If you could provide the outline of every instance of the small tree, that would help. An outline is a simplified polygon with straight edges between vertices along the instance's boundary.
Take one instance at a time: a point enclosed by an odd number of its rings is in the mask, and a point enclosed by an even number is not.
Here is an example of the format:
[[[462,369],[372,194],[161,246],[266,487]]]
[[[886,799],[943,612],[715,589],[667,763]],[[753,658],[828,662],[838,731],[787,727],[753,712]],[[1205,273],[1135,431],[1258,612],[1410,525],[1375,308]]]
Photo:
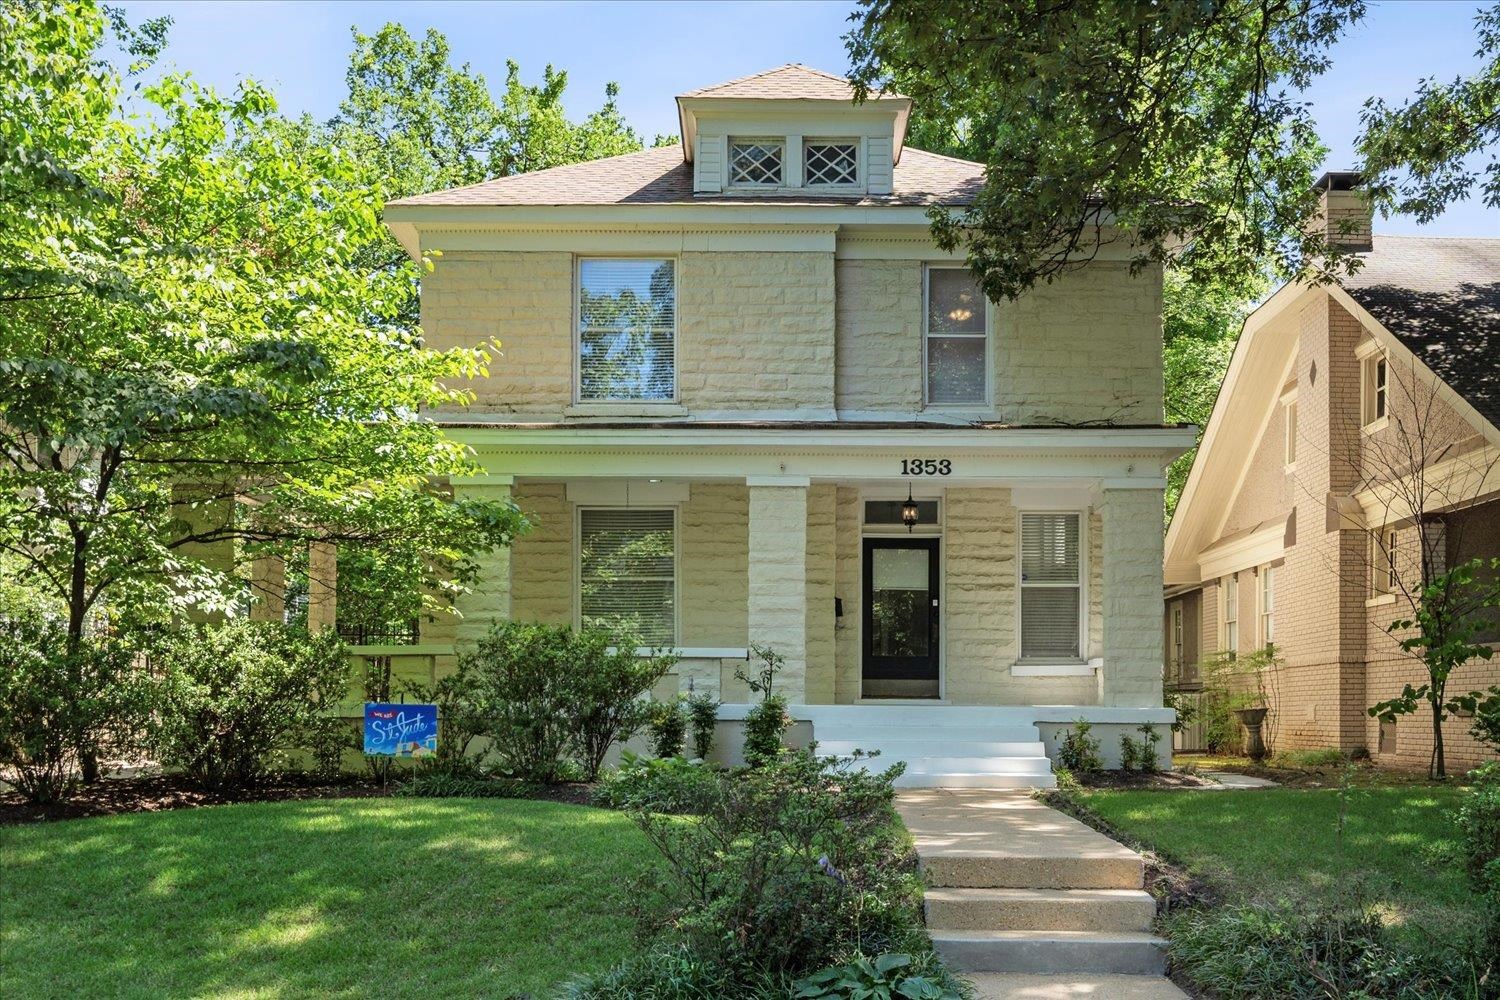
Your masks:
[[[749,675],[742,669],[736,671],[736,677],[747,685],[751,692],[761,696],[761,701],[748,711],[744,723],[744,757],[750,764],[758,766],[774,758],[782,749],[782,735],[793,724],[789,715],[785,696],[773,691],[775,677],[784,664],[784,657],[771,648],[752,643],[749,650],[761,660],[762,666],[755,676]]]
[[[575,752],[583,768],[585,780],[595,781],[610,747],[633,736],[646,720],[650,703],[641,698],[676,662],[676,656],[654,649],[644,656],[637,654],[638,642],[630,633],[614,633],[601,629],[582,629],[573,636],[572,675],[575,689],[568,718]]]
[[[1442,724],[1458,711],[1474,712],[1484,693],[1475,690],[1450,698],[1446,688],[1453,671],[1475,658],[1489,660],[1494,653],[1489,645],[1476,641],[1479,631],[1491,624],[1490,610],[1500,606],[1500,559],[1473,559],[1436,576],[1421,589],[1412,617],[1394,621],[1387,630],[1393,633],[1410,633],[1399,639],[1402,650],[1420,657],[1427,671],[1427,681],[1419,685],[1406,684],[1401,695],[1370,707],[1369,714],[1384,721],[1394,721],[1395,717],[1416,713],[1425,702],[1431,721],[1434,745],[1428,775],[1438,779],[1447,777]],[[1488,579],[1479,575],[1488,568]]]

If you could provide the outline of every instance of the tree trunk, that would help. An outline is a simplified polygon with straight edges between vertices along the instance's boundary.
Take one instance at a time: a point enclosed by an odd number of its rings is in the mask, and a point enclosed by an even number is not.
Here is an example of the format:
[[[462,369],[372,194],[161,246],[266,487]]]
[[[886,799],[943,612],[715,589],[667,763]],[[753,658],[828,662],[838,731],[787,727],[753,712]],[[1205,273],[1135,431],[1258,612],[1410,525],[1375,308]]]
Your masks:
[[[1442,719],[1442,706],[1440,702],[1435,701],[1431,704],[1434,747],[1430,777],[1441,780],[1446,778],[1445,757],[1445,750],[1441,725]]]
[[[87,542],[85,537],[75,532],[69,591],[67,654],[75,658],[82,645],[85,621],[87,612],[86,569],[85,554]],[[93,784],[99,780],[99,765],[97,749],[92,742],[92,733],[84,734],[77,747],[81,776],[84,784]],[[83,688],[82,660],[73,658],[71,668],[75,691]]]

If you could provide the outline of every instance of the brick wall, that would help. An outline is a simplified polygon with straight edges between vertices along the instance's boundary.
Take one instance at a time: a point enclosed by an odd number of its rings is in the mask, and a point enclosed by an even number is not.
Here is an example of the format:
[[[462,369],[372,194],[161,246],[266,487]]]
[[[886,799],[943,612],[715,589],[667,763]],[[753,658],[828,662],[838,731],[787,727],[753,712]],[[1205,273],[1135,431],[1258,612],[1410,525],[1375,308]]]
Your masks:
[[[831,252],[686,252],[679,258],[678,341],[679,390],[682,403],[691,410],[800,410],[828,412],[834,407],[834,262]]]

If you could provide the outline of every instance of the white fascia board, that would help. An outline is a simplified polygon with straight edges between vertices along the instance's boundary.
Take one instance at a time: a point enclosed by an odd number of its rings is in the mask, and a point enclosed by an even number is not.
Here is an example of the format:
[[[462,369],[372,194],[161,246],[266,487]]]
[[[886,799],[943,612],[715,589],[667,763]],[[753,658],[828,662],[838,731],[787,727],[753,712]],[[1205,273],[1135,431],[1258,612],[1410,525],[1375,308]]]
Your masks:
[[[731,196],[716,195],[709,200],[647,204],[518,205],[390,205],[383,212],[386,225],[409,224],[423,229],[480,226],[607,227],[619,224],[688,226],[716,224],[731,225],[890,225],[929,226],[929,204],[905,205],[816,202],[799,201],[795,195],[775,202],[759,200],[736,203]]]
[[[599,226],[519,227],[505,226],[423,227],[419,240],[425,252],[506,251],[593,253],[662,253],[732,251],[793,252],[803,251],[833,253],[836,249],[838,227],[827,224],[795,226],[685,226],[669,228],[641,226]]]
[[[1211,579],[1283,559],[1286,528],[1286,519],[1284,518],[1243,537],[1212,545],[1204,549],[1199,558],[1200,579]]]
[[[788,447],[837,449],[855,447],[897,450],[921,447],[928,452],[944,448],[1001,452],[1026,452],[1030,451],[1121,454],[1183,451],[1192,446],[1194,428],[1059,428],[1041,427],[1008,429],[932,428],[846,428],[807,430],[792,428],[700,428],[686,424],[680,427],[601,428],[584,425],[557,427],[487,427],[456,423],[444,427],[447,435],[469,445],[598,446],[660,448],[667,445],[688,447],[771,448]]]
[[[1500,449],[1486,443],[1480,447],[1429,466],[1424,471],[1425,491],[1431,498],[1444,497],[1460,507],[1500,491]],[[1376,484],[1355,495],[1352,499],[1359,505],[1364,525],[1372,529],[1409,520],[1413,515],[1405,503],[1406,491],[1397,489],[1389,484]]]

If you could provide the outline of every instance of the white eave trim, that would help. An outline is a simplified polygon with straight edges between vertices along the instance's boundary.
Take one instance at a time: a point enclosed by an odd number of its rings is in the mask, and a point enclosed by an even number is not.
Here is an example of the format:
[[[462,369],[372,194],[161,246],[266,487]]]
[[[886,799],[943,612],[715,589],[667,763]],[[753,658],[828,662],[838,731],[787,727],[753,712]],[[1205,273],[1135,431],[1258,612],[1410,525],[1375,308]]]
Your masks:
[[[1283,518],[1242,537],[1216,543],[1204,549],[1199,558],[1200,579],[1212,579],[1256,566],[1267,564],[1283,558],[1287,520]]]

